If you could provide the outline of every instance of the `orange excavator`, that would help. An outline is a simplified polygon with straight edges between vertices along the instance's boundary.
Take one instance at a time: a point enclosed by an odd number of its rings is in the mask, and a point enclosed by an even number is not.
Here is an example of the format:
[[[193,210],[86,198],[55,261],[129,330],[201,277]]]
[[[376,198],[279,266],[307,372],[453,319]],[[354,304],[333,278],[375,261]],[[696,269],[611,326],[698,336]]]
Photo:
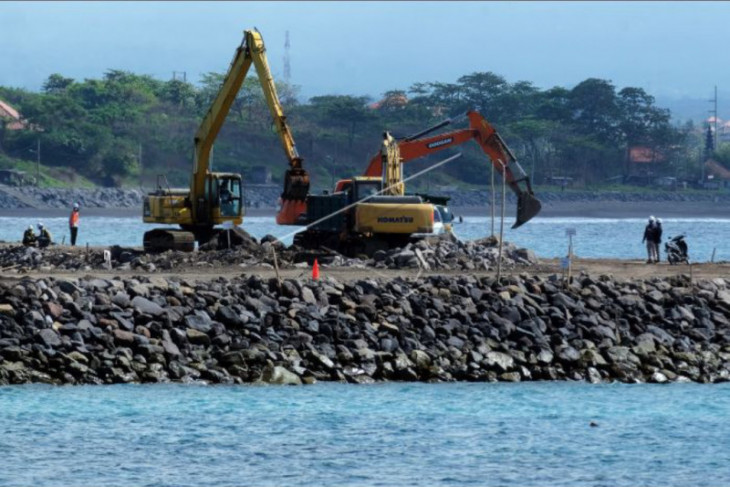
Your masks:
[[[403,163],[473,140],[478,144],[489,158],[499,174],[506,172],[506,181],[510,188],[518,197],[516,220],[512,228],[517,228],[536,216],[541,211],[541,203],[534,195],[529,178],[517,161],[514,155],[494,127],[477,111],[468,111],[465,116],[469,119],[469,128],[447,132],[427,137],[431,133],[454,122],[454,120],[448,119],[432,127],[398,141],[399,155]],[[380,177],[383,173],[383,159],[380,153],[372,158],[364,174],[367,177]],[[342,179],[336,184],[335,194],[351,183],[352,179]]]

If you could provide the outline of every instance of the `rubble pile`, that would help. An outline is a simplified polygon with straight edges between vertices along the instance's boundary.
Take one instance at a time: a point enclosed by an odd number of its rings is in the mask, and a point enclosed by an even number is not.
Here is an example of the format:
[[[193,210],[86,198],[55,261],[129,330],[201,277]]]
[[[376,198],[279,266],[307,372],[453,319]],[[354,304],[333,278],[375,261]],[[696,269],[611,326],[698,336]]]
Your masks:
[[[227,248],[227,241],[224,236],[195,252],[170,251],[159,253],[146,253],[139,249],[114,246],[108,249],[96,248],[87,249],[57,246],[41,249],[16,245],[0,247],[0,268],[7,272],[21,274],[32,270],[47,271],[77,271],[110,270],[154,272],[193,268],[273,266],[275,250],[278,265],[282,268],[294,266],[302,262],[310,263],[315,256],[319,257],[319,264],[342,267],[405,269],[482,271],[497,268],[498,246],[495,239],[462,242],[450,235],[429,238],[410,243],[406,247],[376,252],[371,259],[350,258],[337,253],[324,250],[312,252],[293,246],[287,247],[272,236],[266,236],[260,241],[239,229],[236,235],[236,241],[231,248]],[[538,263],[535,253],[527,249],[517,248],[513,243],[505,242],[503,246],[503,268],[508,269]],[[105,260],[105,251],[109,257]]]

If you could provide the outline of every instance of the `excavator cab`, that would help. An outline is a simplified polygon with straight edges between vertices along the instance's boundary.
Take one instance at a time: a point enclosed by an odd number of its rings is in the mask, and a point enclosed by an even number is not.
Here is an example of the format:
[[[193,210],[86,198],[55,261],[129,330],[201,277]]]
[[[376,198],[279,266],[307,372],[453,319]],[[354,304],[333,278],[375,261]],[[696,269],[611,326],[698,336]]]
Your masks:
[[[235,221],[241,219],[243,214],[243,208],[241,182],[241,178],[239,174],[217,173],[213,173],[209,181],[210,195],[209,200],[212,204],[213,214],[213,219],[218,220],[222,223],[231,220]]]

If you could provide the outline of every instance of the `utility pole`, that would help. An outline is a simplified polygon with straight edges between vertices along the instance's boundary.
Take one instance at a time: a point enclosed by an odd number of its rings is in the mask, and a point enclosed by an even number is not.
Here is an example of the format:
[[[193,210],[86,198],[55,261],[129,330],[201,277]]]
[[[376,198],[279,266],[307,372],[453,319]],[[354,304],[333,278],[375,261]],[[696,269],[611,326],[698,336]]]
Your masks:
[[[713,115],[713,123],[714,131],[713,142],[713,146],[714,150],[717,150],[717,142],[718,126],[717,128],[718,123],[717,116],[718,118],[717,111],[717,87],[715,84],[714,89],[714,98],[708,101],[713,104],[713,110],[708,111]]]
[[[139,180],[140,188],[144,187],[143,186],[143,175],[142,154],[142,145],[140,141],[138,144],[138,154],[139,176]]]
[[[714,89],[714,130],[715,128],[714,137],[714,145],[716,151],[718,147],[718,140],[717,142],[718,132],[718,126],[717,103],[717,87],[715,84]]]
[[[37,175],[36,186],[40,186],[40,169],[41,151],[40,136],[38,136],[37,141],[37,146],[36,150],[37,156]]]

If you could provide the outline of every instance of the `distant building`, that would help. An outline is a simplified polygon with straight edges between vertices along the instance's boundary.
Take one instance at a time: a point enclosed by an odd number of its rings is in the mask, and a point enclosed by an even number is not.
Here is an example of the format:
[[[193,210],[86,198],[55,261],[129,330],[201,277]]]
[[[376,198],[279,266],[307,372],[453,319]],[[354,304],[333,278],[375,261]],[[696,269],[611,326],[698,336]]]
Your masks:
[[[372,103],[368,105],[369,108],[374,110],[381,109],[399,109],[403,108],[408,104],[408,100],[406,95],[402,93],[394,93],[388,96],[387,96],[379,101]]]
[[[8,103],[0,99],[0,119],[7,122],[6,127],[7,130],[21,130],[27,128],[27,123],[23,121],[18,111]]]
[[[633,146],[629,148],[628,160],[630,164],[634,165],[662,163],[666,161],[666,156],[660,151],[644,146]]]
[[[704,164],[706,180],[702,182],[705,187],[714,188],[730,188],[730,170],[718,162],[713,159],[707,159]]]
[[[662,151],[645,146],[630,146],[627,151],[628,173],[623,181],[628,184],[634,184],[649,185],[656,178],[661,166],[667,159],[666,154]]]

